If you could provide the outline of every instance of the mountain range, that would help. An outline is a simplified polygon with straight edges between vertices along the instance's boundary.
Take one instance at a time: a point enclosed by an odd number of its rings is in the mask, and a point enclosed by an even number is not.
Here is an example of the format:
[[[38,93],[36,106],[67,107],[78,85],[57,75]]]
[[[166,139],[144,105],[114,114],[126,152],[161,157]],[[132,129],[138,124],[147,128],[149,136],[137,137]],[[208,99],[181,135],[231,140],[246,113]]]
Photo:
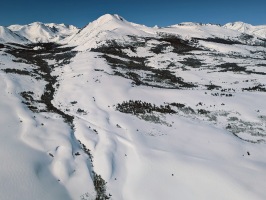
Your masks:
[[[212,24],[207,24],[188,22],[178,24],[167,27],[148,27],[129,22],[118,15],[114,15],[106,14],[88,25],[81,29],[72,25],[36,22],[26,25],[11,25],[7,27],[0,26],[1,30],[0,35],[0,40],[3,42],[30,43],[43,42],[68,42],[65,38],[78,38],[81,36],[85,37],[85,35],[94,34],[111,29],[122,29],[127,31],[131,34],[140,34],[141,31],[145,35],[154,34],[158,32],[170,32],[180,34],[184,37],[203,36],[201,37],[213,36],[217,37],[221,35],[229,37],[237,35],[240,33],[252,35],[256,37],[266,39],[266,25],[253,26],[253,25],[241,22],[228,23],[224,25]],[[86,38],[82,38],[81,41]]]
[[[254,26],[241,22],[230,23],[223,25],[186,22],[166,27],[150,27],[130,22],[118,15],[105,14],[81,29],[71,25],[35,22],[27,25],[11,25],[7,27],[0,26],[0,86],[1,90],[0,107],[0,200],[67,200],[101,200],[105,199],[122,200],[155,200],[168,199],[204,200],[208,199],[225,200],[266,200],[266,78],[266,25]]]

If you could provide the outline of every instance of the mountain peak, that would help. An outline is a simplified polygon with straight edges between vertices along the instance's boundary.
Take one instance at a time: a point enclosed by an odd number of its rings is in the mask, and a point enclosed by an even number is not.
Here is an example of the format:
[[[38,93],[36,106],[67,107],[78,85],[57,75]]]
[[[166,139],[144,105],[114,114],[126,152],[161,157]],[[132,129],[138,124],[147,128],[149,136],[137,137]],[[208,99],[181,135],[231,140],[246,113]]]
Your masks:
[[[237,21],[235,22],[231,22],[224,25],[224,27],[228,28],[233,27],[234,27],[235,30],[239,29],[243,28],[242,29],[247,27],[251,27],[252,25],[241,21]]]
[[[105,14],[101,16],[96,20],[106,21],[115,20],[125,21],[123,20],[125,19],[117,14]]]
[[[27,25],[31,26],[38,26],[45,25],[41,22],[34,22]]]
[[[237,25],[251,25],[241,21],[235,21],[237,22],[230,22],[226,24]]]
[[[122,17],[116,14],[106,14],[99,17],[99,18],[94,21],[95,22],[98,24],[103,24],[107,23],[111,21],[116,22],[125,22],[126,20]]]
[[[228,23],[224,25],[225,28],[235,30],[246,34],[257,35],[255,36],[265,38],[266,36],[266,27],[265,25],[255,26],[252,25],[244,22],[238,21],[236,22]]]
[[[201,25],[201,23],[193,22],[184,22],[177,24],[180,26],[197,26]]]
[[[49,23],[46,24],[41,22],[35,22],[25,25],[12,25],[7,28],[9,29],[15,33],[24,37],[33,42],[48,42],[52,41],[53,42],[57,42],[62,39],[78,32],[79,29],[74,26],[70,25],[61,24]]]
[[[106,14],[93,21],[88,24],[77,33],[77,34],[70,38],[69,39],[68,37],[66,42],[75,46],[79,46],[80,49],[85,49],[94,48],[101,41],[110,40],[113,38],[124,38],[125,36],[132,35],[148,35],[147,33],[139,28],[137,27],[140,26],[130,22],[129,22],[122,17],[116,14]]]

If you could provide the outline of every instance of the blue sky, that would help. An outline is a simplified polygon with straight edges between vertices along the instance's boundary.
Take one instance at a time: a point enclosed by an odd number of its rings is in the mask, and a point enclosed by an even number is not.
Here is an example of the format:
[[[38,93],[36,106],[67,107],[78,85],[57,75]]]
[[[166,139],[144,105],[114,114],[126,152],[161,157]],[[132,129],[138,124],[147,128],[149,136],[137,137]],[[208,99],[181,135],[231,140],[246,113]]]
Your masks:
[[[120,0],[47,0],[12,0],[2,0],[0,4],[0,25],[6,26],[12,24],[26,24],[37,21],[48,23],[49,22],[72,24],[81,27],[94,20],[100,16],[107,13],[120,15],[129,21],[146,25],[151,26],[157,25],[161,26],[165,26],[182,22],[193,21],[191,22],[214,23],[223,24],[229,22],[242,21],[256,25],[262,24],[266,24],[266,0],[230,0],[217,1],[211,0],[180,0]]]

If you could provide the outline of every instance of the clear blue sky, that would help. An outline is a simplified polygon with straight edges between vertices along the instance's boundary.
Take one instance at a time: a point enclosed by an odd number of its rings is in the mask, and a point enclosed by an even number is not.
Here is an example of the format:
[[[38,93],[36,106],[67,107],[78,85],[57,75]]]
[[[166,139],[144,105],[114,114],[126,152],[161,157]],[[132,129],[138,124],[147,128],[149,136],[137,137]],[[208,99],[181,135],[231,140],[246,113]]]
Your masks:
[[[222,24],[235,21],[242,21],[256,25],[262,24],[266,24],[266,0],[221,0],[217,1],[211,0],[180,0],[120,0],[1,0],[0,5],[0,25],[6,26],[12,24],[26,24],[37,21],[44,22],[50,22],[72,24],[81,27],[94,20],[100,16],[107,13],[120,15],[129,21],[146,25],[151,26],[157,25],[164,26],[190,21],[194,22],[211,23],[217,23]]]

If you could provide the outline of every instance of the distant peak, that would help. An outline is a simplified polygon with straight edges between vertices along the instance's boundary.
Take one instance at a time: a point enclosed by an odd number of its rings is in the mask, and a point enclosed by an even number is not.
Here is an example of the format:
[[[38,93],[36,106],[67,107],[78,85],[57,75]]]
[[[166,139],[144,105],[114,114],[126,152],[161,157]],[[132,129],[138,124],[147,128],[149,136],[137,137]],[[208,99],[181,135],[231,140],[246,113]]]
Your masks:
[[[201,23],[191,22],[181,22],[183,23],[179,23],[178,25],[183,26],[196,26],[203,25]]]
[[[101,26],[110,22],[112,22],[116,24],[121,24],[121,22],[124,23],[122,22],[127,22],[124,18],[116,14],[105,14],[101,16],[97,19],[93,21],[88,24],[83,28],[80,31],[80,32],[88,27],[93,26]]]
[[[231,22],[224,25],[226,26],[251,26],[253,25],[240,21],[235,21],[237,22]]]
[[[235,21],[237,22],[233,22],[232,24],[247,24],[245,22],[239,21]]]
[[[220,24],[208,23],[193,22],[183,22],[178,24],[177,25],[178,26],[222,26]],[[177,26],[175,25],[173,25],[173,26]]]
[[[45,25],[43,23],[39,22],[32,22],[34,23],[30,23],[29,26],[38,26]]]

